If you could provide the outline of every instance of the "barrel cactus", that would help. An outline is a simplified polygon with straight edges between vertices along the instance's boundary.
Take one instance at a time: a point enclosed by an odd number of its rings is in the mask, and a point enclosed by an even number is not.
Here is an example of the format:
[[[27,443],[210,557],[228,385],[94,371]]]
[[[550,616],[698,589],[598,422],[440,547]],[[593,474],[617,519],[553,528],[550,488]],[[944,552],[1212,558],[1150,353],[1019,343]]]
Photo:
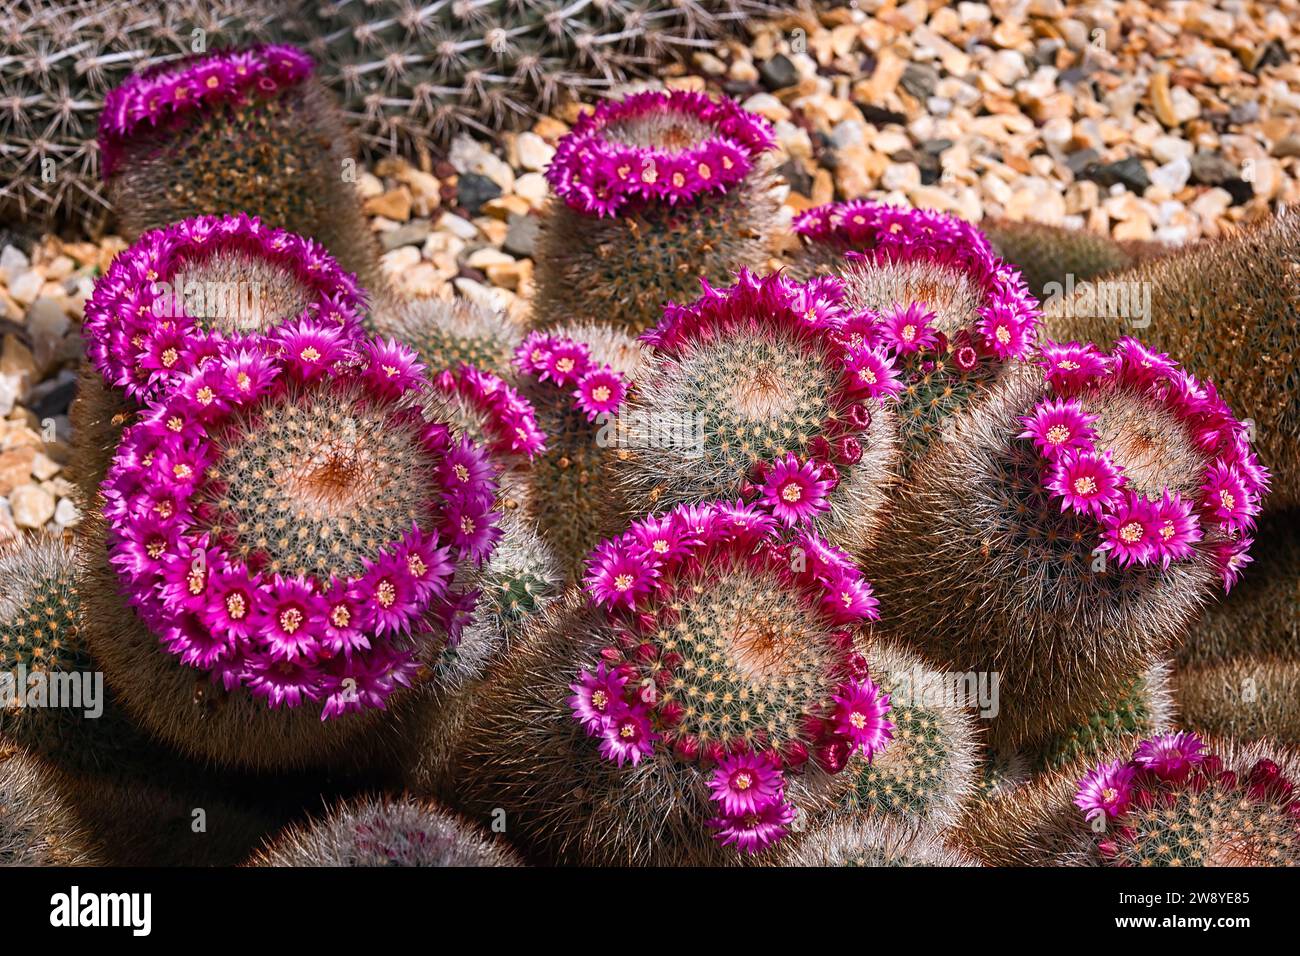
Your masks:
[[[59,774],[34,757],[8,748],[0,753],[0,866],[87,866],[104,865],[100,849],[64,796],[65,783]]]
[[[1240,657],[1187,667],[1179,672],[1177,680],[1177,701],[1183,724],[1197,732],[1247,741],[1268,738],[1293,746],[1300,745],[1300,662],[1293,657]]]
[[[414,298],[395,303],[390,309],[376,312],[374,318],[378,334],[402,341],[416,351],[422,361],[433,373],[467,364],[506,379],[512,377],[514,353],[523,337],[522,329],[506,316],[462,299]]]
[[[802,867],[965,867],[980,865],[974,859],[962,851],[946,846],[941,837],[932,830],[892,818],[855,818],[838,818],[808,835],[780,857],[780,865]]]

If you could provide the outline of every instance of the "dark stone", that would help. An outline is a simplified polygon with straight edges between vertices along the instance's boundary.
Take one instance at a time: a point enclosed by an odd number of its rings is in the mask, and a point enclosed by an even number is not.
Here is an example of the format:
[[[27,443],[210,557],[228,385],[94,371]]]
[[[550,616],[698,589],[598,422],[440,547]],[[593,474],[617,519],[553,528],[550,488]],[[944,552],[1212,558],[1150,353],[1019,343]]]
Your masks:
[[[1038,41],[1035,47],[1032,59],[1035,66],[1055,66],[1057,53],[1064,47],[1064,43],[1058,39],[1046,38]]]
[[[40,420],[56,417],[67,413],[76,391],[76,377],[58,378],[42,382],[33,388],[27,402],[28,409]]]
[[[1098,163],[1100,156],[1097,150],[1090,147],[1077,150],[1067,155],[1065,161],[1066,165],[1073,173],[1076,178],[1080,177],[1088,167]]]
[[[762,89],[757,83],[734,80],[728,80],[723,85],[723,90],[727,95],[739,100],[744,100],[757,93]]]
[[[1117,162],[1105,164],[1093,163],[1086,167],[1082,174],[1083,178],[1089,179],[1108,189],[1117,183],[1123,184],[1129,191],[1141,195],[1150,184],[1149,176],[1137,157],[1131,156]]]
[[[791,190],[806,197],[811,197],[811,193],[813,182],[811,175],[806,171],[798,160],[792,158],[782,165],[778,171],[790,185]]]
[[[477,215],[485,202],[498,197],[503,193],[500,186],[487,177],[477,173],[469,172],[460,175],[457,186],[457,196],[460,207],[473,215]]]
[[[1218,185],[1230,194],[1234,205],[1243,205],[1254,197],[1253,185],[1240,178],[1234,178],[1225,180]]]
[[[904,70],[901,79],[901,85],[914,97],[923,102],[932,96],[940,78],[937,70],[931,65],[919,63],[909,63]]]
[[[509,217],[507,233],[503,245],[504,251],[517,257],[533,258],[540,229],[540,221],[537,216],[513,214]]]
[[[906,125],[907,119],[904,114],[884,108],[870,105],[858,105],[865,120],[878,127],[891,124],[898,125]]]
[[[1288,55],[1282,43],[1275,38],[1268,43],[1254,58],[1254,63],[1250,68],[1252,72],[1257,74],[1266,68],[1273,66],[1279,66],[1288,63]]]
[[[936,154],[908,149],[902,149],[890,157],[894,162],[915,164],[919,168],[922,184],[931,185],[939,180],[942,172],[939,160]]]
[[[758,69],[761,82],[768,91],[774,91],[787,88],[794,85],[798,82],[799,74],[793,62],[783,54],[778,54],[759,64]]]
[[[1197,151],[1190,160],[1190,177],[1192,182],[1212,186],[1217,186],[1230,179],[1239,178],[1240,169],[1216,152]]]
[[[1260,111],[1259,103],[1253,100],[1236,104],[1228,111],[1228,121],[1233,124],[1242,125],[1254,122],[1259,119]]]
[[[1058,86],[1074,86],[1086,81],[1092,71],[1085,60],[1085,65],[1073,67],[1062,72],[1058,77]]]
[[[944,138],[932,139],[921,141],[920,146],[921,150],[930,155],[938,156],[954,145],[952,140]]]

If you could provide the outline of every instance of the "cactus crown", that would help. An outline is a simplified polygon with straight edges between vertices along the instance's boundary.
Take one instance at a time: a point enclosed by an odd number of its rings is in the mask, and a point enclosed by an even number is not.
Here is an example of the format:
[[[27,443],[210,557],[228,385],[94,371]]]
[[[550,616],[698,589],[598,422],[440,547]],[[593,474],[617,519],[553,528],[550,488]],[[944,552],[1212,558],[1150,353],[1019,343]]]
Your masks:
[[[1276,866],[1300,864],[1300,801],[1296,798],[1294,784],[1274,760],[1259,758],[1246,767],[1230,768],[1224,757],[1208,752],[1205,743],[1193,733],[1167,733],[1141,742],[1129,760],[1101,764],[1080,780],[1075,803],[1101,833],[1097,846],[1103,858],[1115,865],[1196,866]]]
[[[434,298],[419,298],[401,303],[395,314],[384,319],[382,331],[411,346],[433,372],[469,365],[500,376],[511,375],[513,356],[523,336],[518,327],[503,314],[487,310],[459,298],[449,302]]]
[[[1090,345],[1045,345],[1040,356],[1050,393],[1020,420],[1027,428],[1019,437],[1032,442],[1043,459],[1042,476],[1048,499],[1064,509],[1096,520],[1101,539],[1098,547],[1122,565],[1168,565],[1191,557],[1202,538],[1214,549],[1227,588],[1235,581],[1251,541],[1245,535],[1252,527],[1269,480],[1248,443],[1246,426],[1238,421],[1210,383],[1202,384],[1164,355],[1147,349],[1134,339],[1124,337],[1107,356]]]
[[[162,390],[199,364],[224,339],[309,320],[340,333],[335,338],[354,340],[359,333],[365,300],[355,281],[315,242],[278,229],[266,229],[257,218],[240,215],[196,217],[147,233],[113,262],[86,305],[87,355],[106,381],[141,402],[158,397]]]
[[[657,203],[673,206],[726,190],[744,180],[754,167],[757,156],[776,143],[766,120],[726,98],[715,100],[698,91],[642,92],[618,101],[604,101],[592,112],[581,116],[570,133],[560,140],[546,175],[556,195],[575,211],[603,217]]]
[[[539,430],[532,405],[513,388],[494,374],[463,363],[455,369],[445,369],[433,378],[434,388],[446,398],[443,417],[456,422],[477,441],[485,445],[498,455],[533,458],[545,449],[545,435]]]
[[[812,755],[825,770],[839,771],[854,750],[870,755],[889,740],[888,700],[870,680],[847,628],[876,614],[871,590],[846,555],[807,533],[781,537],[771,516],[739,503],[680,508],[635,523],[621,537],[609,540],[592,554],[585,585],[594,605],[608,612],[609,641],[595,674],[584,669],[569,705],[590,735],[601,737],[601,753],[621,765],[651,756],[659,739],[680,759],[717,764],[713,786],[724,812],[714,823],[723,842],[756,851],[783,833],[790,810],[780,799],[782,770],[801,767]]]
[[[273,358],[264,351],[228,350],[189,374],[126,435],[104,485],[110,559],[134,606],[174,656],[223,680],[228,689],[242,684],[274,706],[324,700],[324,717],[379,704],[413,673],[426,639],[410,637],[435,623],[455,637],[468,597],[450,587],[457,562],[484,560],[496,541],[495,475],[483,451],[444,422],[426,419],[421,369],[412,352],[393,343],[368,342],[359,352],[345,348],[331,375],[298,354],[326,350],[306,344],[326,330],[300,327],[285,335],[296,342]]]
[[[44,537],[0,549],[0,671],[11,671],[21,666],[30,671],[69,671],[83,669],[88,662],[78,634],[78,604],[73,550],[57,538]]]

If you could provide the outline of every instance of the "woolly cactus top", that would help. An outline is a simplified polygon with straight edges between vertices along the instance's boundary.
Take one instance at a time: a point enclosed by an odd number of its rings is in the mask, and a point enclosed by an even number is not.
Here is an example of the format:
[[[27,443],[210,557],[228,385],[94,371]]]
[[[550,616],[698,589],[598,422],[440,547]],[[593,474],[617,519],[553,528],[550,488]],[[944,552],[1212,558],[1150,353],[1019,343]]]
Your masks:
[[[693,200],[712,192],[723,192],[742,181],[754,167],[761,152],[774,148],[775,140],[766,119],[744,110],[730,98],[713,99],[699,91],[642,92],[618,101],[602,102],[594,111],[579,118],[570,133],[561,138],[546,175],[556,195],[572,209],[588,215],[613,216],[628,209],[655,203],[676,204]]]
[[[86,305],[84,326],[88,357],[107,382],[142,403],[156,397],[162,389],[196,367],[226,339],[300,321],[312,321],[342,340],[355,340],[359,334],[366,299],[354,276],[340,268],[320,244],[284,230],[267,228],[256,217],[238,215],[197,217],[145,233],[135,244],[115,258]]]
[[[451,586],[458,561],[483,561],[496,542],[495,475],[482,449],[422,413],[423,368],[404,346],[374,342],[343,351],[329,376],[299,353],[324,351],[310,329],[288,332],[304,345],[273,357],[262,351],[224,347],[216,358],[188,375],[127,432],[103,487],[110,559],[123,583],[124,594],[172,655],[222,681],[228,690],[242,685],[273,707],[324,700],[323,718],[382,705],[397,686],[410,682],[425,633],[436,626],[454,638],[475,595],[458,593]]]
[[[105,179],[111,175],[125,144],[138,135],[152,131],[216,105],[275,95],[280,90],[297,85],[313,72],[313,60],[299,49],[286,45],[262,45],[238,50],[216,51],[164,65],[129,79],[106,94],[100,120],[99,139]]]
[[[1169,732],[1141,742],[1130,758],[1098,765],[1079,781],[1075,803],[1101,835],[1097,846],[1103,858],[1117,865],[1295,865],[1300,859],[1300,803],[1293,783],[1273,759],[1255,759],[1248,768],[1230,768],[1223,757],[1209,752],[1199,736],[1185,732]]]
[[[512,387],[495,375],[467,364],[461,364],[456,370],[446,369],[434,376],[433,385],[448,396],[457,396],[469,403],[482,417],[491,450],[498,454],[523,456],[531,459],[545,449],[546,436],[538,428],[533,406]]]
[[[1214,550],[1226,589],[1232,586],[1248,558],[1251,531],[1269,480],[1249,444],[1247,426],[1238,420],[1210,383],[1201,383],[1162,353],[1151,351],[1133,338],[1123,338],[1108,355],[1087,344],[1046,344],[1040,358],[1050,393],[1022,421],[1026,429],[1020,437],[1031,440],[1042,456],[1045,487],[1062,509],[1097,518],[1101,545],[1119,565],[1162,565],[1189,558],[1202,540]]]
[[[593,605],[607,611],[612,639],[595,670],[583,670],[569,702],[576,719],[596,738],[606,759],[635,765],[654,754],[658,742],[677,758],[713,767],[710,785],[721,812],[710,823],[723,843],[754,853],[783,836],[794,812],[783,800],[783,771],[800,768],[811,758],[825,771],[838,773],[854,751],[870,756],[890,739],[889,700],[868,677],[865,661],[854,649],[851,627],[877,615],[871,590],[847,555],[808,532],[780,533],[774,518],[739,502],[683,507],[636,522],[624,534],[601,545],[591,556],[585,585]]]

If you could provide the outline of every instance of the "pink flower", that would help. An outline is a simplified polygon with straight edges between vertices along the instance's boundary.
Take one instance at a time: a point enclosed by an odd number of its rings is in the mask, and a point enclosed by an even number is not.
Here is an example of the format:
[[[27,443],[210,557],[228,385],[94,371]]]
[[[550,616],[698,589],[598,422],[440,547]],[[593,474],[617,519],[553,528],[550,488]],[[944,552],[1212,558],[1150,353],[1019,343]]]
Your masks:
[[[894,369],[892,359],[882,350],[860,346],[849,349],[845,358],[845,368],[849,378],[848,392],[855,395],[865,395],[877,399],[896,394],[901,390],[902,385]]]
[[[882,326],[886,341],[893,346],[899,354],[910,354],[926,348],[933,348],[938,342],[937,332],[929,325],[936,317],[934,313],[919,303],[911,303],[904,308],[896,304],[892,309],[882,313]]]
[[[420,362],[416,353],[406,345],[391,339],[385,342],[381,340],[369,340],[361,347],[364,364],[364,378],[376,392],[387,397],[397,397],[424,381],[425,366]]]
[[[1194,555],[1193,545],[1202,538],[1197,517],[1193,514],[1190,502],[1184,501],[1177,492],[1171,494],[1165,491],[1160,502],[1155,503],[1157,529],[1156,544],[1156,553],[1165,569],[1174,560],[1181,560]]]
[[[574,692],[567,702],[575,717],[591,736],[600,733],[607,723],[622,714],[628,708],[624,696],[624,687],[627,679],[616,671],[606,669],[606,664],[601,661],[594,676],[584,668],[581,673],[578,682],[569,685]]]
[[[833,698],[835,705],[833,719],[836,733],[849,741],[851,750],[860,751],[868,760],[892,738],[893,724],[885,716],[890,711],[889,696],[883,693],[870,679],[848,681],[840,687],[840,692]]]
[[[1113,352],[1116,374],[1123,380],[1139,386],[1145,386],[1157,380],[1169,378],[1174,372],[1177,364],[1165,354],[1149,349],[1136,339],[1131,337],[1125,337],[1118,340]]]
[[[271,600],[258,611],[254,619],[255,630],[254,639],[272,660],[293,662],[299,660],[314,661],[318,655],[316,623],[319,619],[320,599],[315,595],[309,582],[300,578],[288,579],[276,576],[269,589]]]
[[[1149,563],[1156,557],[1160,529],[1155,506],[1144,498],[1131,491],[1126,491],[1122,499],[1110,513],[1102,515],[1103,539],[1100,548],[1109,551],[1121,567],[1136,563],[1143,564]]]
[[[1002,359],[1019,358],[1027,352],[1032,342],[1031,330],[1020,310],[1006,303],[995,303],[981,309],[978,329],[988,350]]]
[[[1133,762],[1164,780],[1175,782],[1183,781],[1205,757],[1205,745],[1196,734],[1180,731],[1164,733],[1140,743],[1133,757]]]
[[[800,464],[794,454],[788,454],[785,459],[776,461],[768,467],[762,490],[761,503],[771,508],[773,515],[787,526],[803,523],[830,509],[825,497],[833,487],[832,482],[821,479],[821,470],[810,461]]]
[[[1254,561],[1248,552],[1254,540],[1250,536],[1218,543],[1213,548],[1217,567],[1224,583],[1225,592],[1229,592],[1239,579],[1246,566]]]
[[[590,368],[590,355],[586,345],[567,338],[552,340],[551,345],[542,362],[542,368],[538,376],[541,381],[552,381],[560,387],[566,387],[577,382]]]
[[[652,563],[659,563],[677,560],[690,552],[695,539],[676,512],[665,515],[654,515],[633,524],[629,529],[630,538],[640,549],[645,560]]]
[[[769,753],[758,754],[748,751],[727,755],[715,770],[709,782],[713,799],[721,803],[724,815],[731,817],[757,813],[770,804],[781,800],[783,793],[783,783],[781,771]]]
[[[600,754],[607,759],[614,760],[620,768],[628,760],[634,767],[644,758],[653,754],[653,743],[660,738],[653,731],[647,710],[638,702],[611,716],[601,729]]]
[[[869,584],[854,567],[853,569],[828,575],[824,583],[825,592],[820,606],[835,624],[847,624],[876,619],[878,615],[878,603]]]
[[[1132,765],[1120,760],[1095,768],[1079,781],[1077,794],[1073,803],[1085,812],[1085,819],[1090,821],[1100,814],[1111,820],[1117,819],[1128,809],[1133,793],[1132,782],[1137,770]]]
[[[752,855],[760,852],[783,838],[796,817],[796,810],[782,800],[771,803],[757,811],[744,813],[736,816],[722,816],[708,820],[708,825],[719,832],[714,836],[725,846],[734,844],[741,851]]]
[[[597,603],[611,608],[622,605],[628,608],[633,608],[638,597],[650,592],[658,572],[650,562],[640,554],[635,554],[620,541],[606,541],[593,556],[592,568],[584,582],[587,591]]]
[[[595,421],[599,415],[612,415],[618,411],[626,395],[626,386],[622,375],[606,365],[600,368],[588,371],[579,379],[576,390],[573,394],[576,399],[579,409],[586,413],[589,421]]]
[[[1092,440],[1095,436],[1091,425],[1097,420],[1097,416],[1085,412],[1077,399],[1045,399],[1037,405],[1031,415],[1019,419],[1027,428],[1018,437],[1032,439],[1035,445],[1046,458],[1052,459],[1065,450],[1072,449],[1087,451],[1093,450]]]
[[[1040,364],[1044,367],[1046,381],[1060,392],[1068,395],[1077,394],[1081,389],[1096,384],[1109,372],[1109,357],[1100,353],[1092,343],[1072,343],[1046,343],[1041,347]]]
[[[354,595],[363,614],[378,635],[407,633],[418,605],[418,592],[405,567],[405,563],[393,555],[385,555],[372,562],[366,562],[366,572],[356,583]]]
[[[1201,507],[1207,517],[1233,532],[1248,530],[1254,523],[1254,515],[1258,513],[1258,508],[1237,467],[1217,461],[1207,471],[1207,480],[1201,487]]]
[[[520,373],[541,376],[545,370],[550,351],[556,339],[543,332],[536,331],[529,333],[515,350],[514,363]]]
[[[1061,510],[1069,509],[1081,514],[1090,514],[1097,518],[1120,499],[1121,473],[1113,463],[1108,452],[1066,450],[1052,463],[1047,485],[1048,489],[1061,497]]]

